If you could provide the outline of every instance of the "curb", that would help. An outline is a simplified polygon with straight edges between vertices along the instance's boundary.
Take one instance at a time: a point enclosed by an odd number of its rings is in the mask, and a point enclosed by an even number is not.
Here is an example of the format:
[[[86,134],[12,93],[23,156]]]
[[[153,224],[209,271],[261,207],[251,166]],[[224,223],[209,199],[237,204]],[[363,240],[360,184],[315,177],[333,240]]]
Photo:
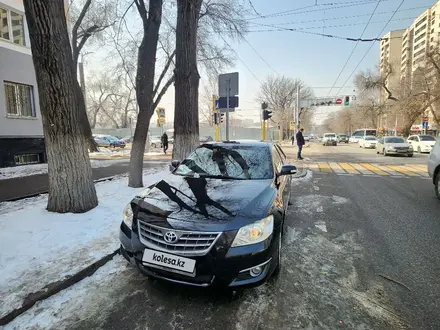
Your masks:
[[[52,296],[65,289],[69,288],[83,279],[92,275],[100,268],[113,259],[115,255],[119,254],[119,247],[118,249],[93,263],[75,274],[68,277],[62,280],[55,282],[49,284],[37,292],[29,294],[25,299],[21,307],[13,310],[0,319],[0,326],[3,326],[14,320],[17,317],[30,309],[39,301],[44,300]]]

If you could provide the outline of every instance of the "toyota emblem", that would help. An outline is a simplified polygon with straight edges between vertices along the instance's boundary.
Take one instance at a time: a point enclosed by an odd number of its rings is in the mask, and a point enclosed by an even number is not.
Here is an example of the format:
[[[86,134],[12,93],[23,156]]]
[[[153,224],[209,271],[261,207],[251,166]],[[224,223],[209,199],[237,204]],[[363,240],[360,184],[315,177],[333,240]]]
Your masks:
[[[178,238],[176,233],[172,231],[168,231],[170,232],[166,232],[163,237],[164,237],[164,239],[167,243],[171,243],[172,244],[177,242]]]

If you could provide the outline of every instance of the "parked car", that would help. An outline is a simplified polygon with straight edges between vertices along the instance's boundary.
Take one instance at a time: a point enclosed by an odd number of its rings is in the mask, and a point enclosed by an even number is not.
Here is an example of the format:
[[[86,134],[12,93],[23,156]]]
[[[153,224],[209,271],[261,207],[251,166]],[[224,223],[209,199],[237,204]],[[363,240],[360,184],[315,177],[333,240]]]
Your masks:
[[[322,142],[324,146],[336,146],[337,144],[337,135],[334,133],[325,133],[323,138]]]
[[[134,138],[134,136],[127,136],[121,139],[126,143],[132,143]]]
[[[308,135],[304,135],[304,141],[309,142],[310,141],[310,137]]]
[[[110,147],[110,142],[106,139],[102,138],[104,137],[98,136],[94,136],[94,139],[98,147]]]
[[[414,151],[417,151],[418,153],[427,152],[427,153],[431,152],[431,151],[433,147],[436,142],[436,138],[432,136],[426,135],[413,135],[408,137],[407,142],[413,146]]]
[[[388,136],[386,137],[380,137],[377,142],[376,148],[377,150],[377,154],[381,153],[385,156],[393,154],[396,155],[405,155],[409,157],[413,157],[413,147],[408,143],[402,137],[392,136]]]
[[[349,143],[349,139],[348,135],[344,134],[338,134],[337,138],[337,142],[340,143],[344,143],[348,144]]]
[[[182,284],[205,287],[217,284],[231,287],[261,284],[280,269],[282,258],[281,238],[291,189],[291,174],[296,173],[296,167],[287,163],[286,156],[279,146],[266,142],[220,142],[201,145],[182,162],[172,161],[173,172],[142,192],[125,207],[120,228],[121,254],[142,273],[149,276]]]
[[[168,142],[169,144],[173,144],[174,142],[174,137],[172,136],[168,138]]]
[[[372,149],[376,148],[377,142],[377,137],[375,136],[367,136],[364,138],[359,140],[359,147],[362,148],[372,148]]]
[[[435,192],[439,200],[440,198],[440,140],[437,140],[429,156],[428,157],[428,172],[433,181],[432,181],[435,187]]]
[[[109,142],[109,147],[116,148],[125,148],[126,144],[124,141],[117,138],[113,136],[107,135],[102,137],[104,138],[103,139]]]
[[[204,143],[213,141],[213,138],[210,136],[201,136],[199,139],[200,143]]]
[[[161,136],[151,136],[149,140],[149,141],[151,148],[158,148],[156,147],[162,148]]]

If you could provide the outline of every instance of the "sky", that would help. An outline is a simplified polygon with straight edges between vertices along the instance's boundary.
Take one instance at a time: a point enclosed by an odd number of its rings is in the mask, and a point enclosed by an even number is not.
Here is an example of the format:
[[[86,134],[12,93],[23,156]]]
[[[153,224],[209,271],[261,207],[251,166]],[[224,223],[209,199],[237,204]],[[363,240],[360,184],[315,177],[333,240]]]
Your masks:
[[[404,29],[410,26],[416,17],[435,4],[436,0],[405,0],[400,0],[241,0],[247,2],[249,8],[253,6],[256,10],[245,16],[249,23],[249,32],[241,42],[229,42],[237,55],[236,64],[225,72],[240,72],[240,107],[233,116],[240,118],[250,118],[258,122],[260,115],[260,105],[255,101],[258,96],[261,83],[270,75],[276,76],[281,75],[302,79],[308,86],[312,87],[316,96],[333,96],[354,95],[352,78],[357,71],[375,67],[379,62],[379,42],[354,42],[343,39],[324,37],[313,33],[329,34],[337,37],[360,38],[364,39],[381,37],[391,30]],[[173,121],[174,99],[173,87],[169,89],[160,105],[166,108],[167,121]],[[296,29],[299,31],[289,31],[284,29]],[[202,84],[206,81],[206,77],[202,77]],[[203,87],[199,89],[202,94]],[[152,120],[157,120],[154,115]]]

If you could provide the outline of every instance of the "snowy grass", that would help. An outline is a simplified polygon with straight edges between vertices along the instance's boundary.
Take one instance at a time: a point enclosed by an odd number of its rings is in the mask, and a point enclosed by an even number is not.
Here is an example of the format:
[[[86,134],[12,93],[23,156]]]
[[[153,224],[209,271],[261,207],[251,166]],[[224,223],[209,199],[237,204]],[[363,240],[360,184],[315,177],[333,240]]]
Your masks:
[[[2,207],[4,212],[0,216],[0,296],[0,318],[14,309],[20,307],[25,297],[30,293],[39,291],[49,283],[60,280],[82,269],[118,248],[119,244],[118,233],[120,223],[122,219],[122,211],[125,206],[142,188],[135,189],[127,187],[127,178],[123,177],[115,180],[97,183],[96,188],[99,201],[98,207],[84,214],[59,214],[46,211],[47,195],[40,196],[32,199],[6,203],[6,207]],[[148,186],[168,174],[168,170],[157,170],[148,172],[144,177],[144,186]]]
[[[40,174],[44,174],[48,172],[48,164],[33,164],[31,165],[26,165],[11,167],[4,168],[0,168],[0,180],[22,177]],[[92,168],[108,167],[121,162],[127,162],[127,159],[118,159],[100,160],[96,160],[90,159]]]

